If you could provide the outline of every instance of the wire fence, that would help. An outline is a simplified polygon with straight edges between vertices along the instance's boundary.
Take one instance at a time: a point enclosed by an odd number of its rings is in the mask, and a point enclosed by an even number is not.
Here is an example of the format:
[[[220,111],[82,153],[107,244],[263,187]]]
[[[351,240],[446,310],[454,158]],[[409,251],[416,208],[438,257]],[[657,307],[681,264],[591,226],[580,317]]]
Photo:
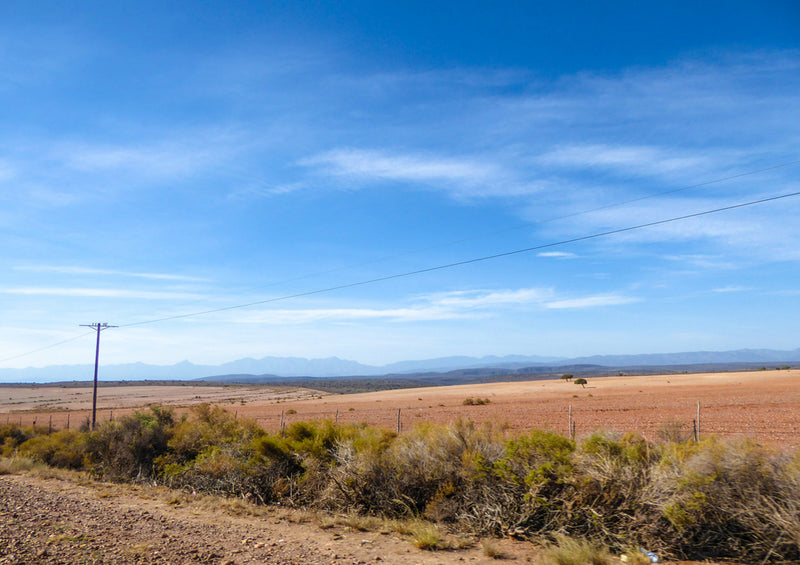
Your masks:
[[[301,407],[280,409],[271,404],[263,408],[231,404],[224,407],[237,418],[248,418],[268,432],[279,432],[297,422],[329,421],[340,424],[368,425],[403,433],[420,424],[449,424],[461,420],[472,421],[477,425],[490,424],[513,434],[523,434],[532,429],[542,429],[579,439],[598,431],[622,434],[631,432],[652,441],[700,439],[712,435],[727,437],[746,437],[758,441],[800,448],[800,420],[797,413],[782,407],[778,416],[772,406],[750,407],[745,417],[736,410],[712,406],[699,411],[692,405],[688,405],[677,415],[673,409],[667,413],[645,408],[630,409],[621,414],[584,406],[578,408],[565,405],[531,409],[523,405],[512,411],[507,405],[456,407],[452,406],[343,408],[308,410]],[[10,411],[0,414],[0,425],[16,425],[24,428],[32,426],[45,427],[50,431],[87,428],[91,417],[91,410],[58,410],[54,411]],[[138,411],[132,408],[97,409],[97,423],[109,421]],[[191,411],[189,406],[175,406],[174,410],[178,415]]]

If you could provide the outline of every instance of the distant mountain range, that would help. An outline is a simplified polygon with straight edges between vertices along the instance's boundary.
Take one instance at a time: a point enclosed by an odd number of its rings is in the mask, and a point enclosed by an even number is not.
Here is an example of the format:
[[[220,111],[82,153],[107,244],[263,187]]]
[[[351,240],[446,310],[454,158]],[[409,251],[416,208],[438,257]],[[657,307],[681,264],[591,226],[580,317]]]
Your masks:
[[[379,366],[373,366],[334,357],[322,359],[310,359],[290,357],[267,357],[260,359],[247,358],[219,365],[196,365],[186,361],[171,366],[162,366],[139,363],[101,366],[100,374],[103,380],[182,380],[205,379],[225,375],[246,375],[280,377],[354,377],[443,373],[454,371],[496,369],[505,370],[519,374],[529,367],[533,374],[565,367],[587,365],[619,369],[624,367],[679,366],[702,365],[706,371],[716,366],[738,364],[779,364],[800,362],[800,348],[789,351],[762,349],[746,349],[722,352],[706,351],[662,354],[606,355],[575,358],[564,358],[520,355],[475,357],[460,356],[400,362]],[[92,380],[93,365],[53,366],[42,368],[0,369],[0,382],[13,383],[79,381]]]

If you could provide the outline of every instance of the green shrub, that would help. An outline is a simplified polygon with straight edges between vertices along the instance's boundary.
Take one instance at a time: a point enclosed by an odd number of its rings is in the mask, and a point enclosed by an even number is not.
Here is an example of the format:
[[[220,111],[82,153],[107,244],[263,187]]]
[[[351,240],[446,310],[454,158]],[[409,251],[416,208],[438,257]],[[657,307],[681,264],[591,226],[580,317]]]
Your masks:
[[[18,447],[18,446],[32,437],[33,436],[27,434],[16,424],[8,424],[0,426],[0,445],[2,449],[1,454],[6,457],[12,455]]]
[[[660,508],[669,526],[660,530],[662,543],[672,548],[679,555],[691,555],[693,559],[703,558],[718,559],[726,558],[750,561],[782,560],[796,562],[800,560],[800,462],[797,455],[789,456],[773,452],[748,440],[720,441],[712,439],[693,449],[682,465],[674,468],[675,476],[665,489],[667,496]]]
[[[62,430],[49,435],[40,435],[32,438],[22,443],[19,449],[20,455],[45,464],[55,467],[72,469],[76,470],[85,468],[87,453],[87,439],[86,434],[71,430]]]
[[[154,462],[167,451],[173,420],[172,411],[154,405],[149,413],[139,413],[101,424],[97,431],[89,433],[87,443],[89,457],[94,465],[94,471],[107,478],[114,480],[149,478],[156,474]]]

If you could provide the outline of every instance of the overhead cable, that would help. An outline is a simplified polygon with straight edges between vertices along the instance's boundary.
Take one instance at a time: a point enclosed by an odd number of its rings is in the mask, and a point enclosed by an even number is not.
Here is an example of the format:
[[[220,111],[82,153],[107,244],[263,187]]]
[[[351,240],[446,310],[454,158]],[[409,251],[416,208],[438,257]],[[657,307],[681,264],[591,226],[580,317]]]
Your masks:
[[[395,279],[403,278],[446,269],[517,255],[578,242],[590,240],[642,229],[713,214],[794,197],[800,195],[800,191],[714,209],[606,231],[545,244],[464,260],[406,272],[393,274],[365,280],[256,301],[219,308],[125,324],[120,324],[120,328],[144,325],[244,308],[357,287]]]

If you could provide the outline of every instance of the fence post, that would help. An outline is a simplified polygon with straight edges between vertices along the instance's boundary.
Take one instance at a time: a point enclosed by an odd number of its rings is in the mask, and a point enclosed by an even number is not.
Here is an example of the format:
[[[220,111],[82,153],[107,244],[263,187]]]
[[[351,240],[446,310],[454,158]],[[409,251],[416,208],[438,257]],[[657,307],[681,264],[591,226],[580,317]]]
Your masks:
[[[49,417],[48,434],[52,434],[52,414],[50,414]]]
[[[574,431],[573,410],[573,406],[569,404],[568,432],[568,435],[571,440],[574,440]]]
[[[698,438],[697,419],[693,420],[693,437],[695,442],[698,442]]]
[[[338,424],[338,418],[339,410],[337,409],[335,413],[335,424]]]
[[[401,421],[400,417],[401,413],[401,409],[399,408],[398,407],[397,418],[397,433],[399,434],[401,431]]]
[[[701,405],[699,401],[697,403],[697,419],[696,417],[697,424],[697,428],[696,439],[699,443],[700,439],[701,423],[700,417],[701,415]]]
[[[70,412],[68,412],[67,415],[67,420],[66,429],[69,430],[70,428]]]
[[[282,409],[281,413],[280,422],[280,431],[282,437],[284,434],[284,412]]]

